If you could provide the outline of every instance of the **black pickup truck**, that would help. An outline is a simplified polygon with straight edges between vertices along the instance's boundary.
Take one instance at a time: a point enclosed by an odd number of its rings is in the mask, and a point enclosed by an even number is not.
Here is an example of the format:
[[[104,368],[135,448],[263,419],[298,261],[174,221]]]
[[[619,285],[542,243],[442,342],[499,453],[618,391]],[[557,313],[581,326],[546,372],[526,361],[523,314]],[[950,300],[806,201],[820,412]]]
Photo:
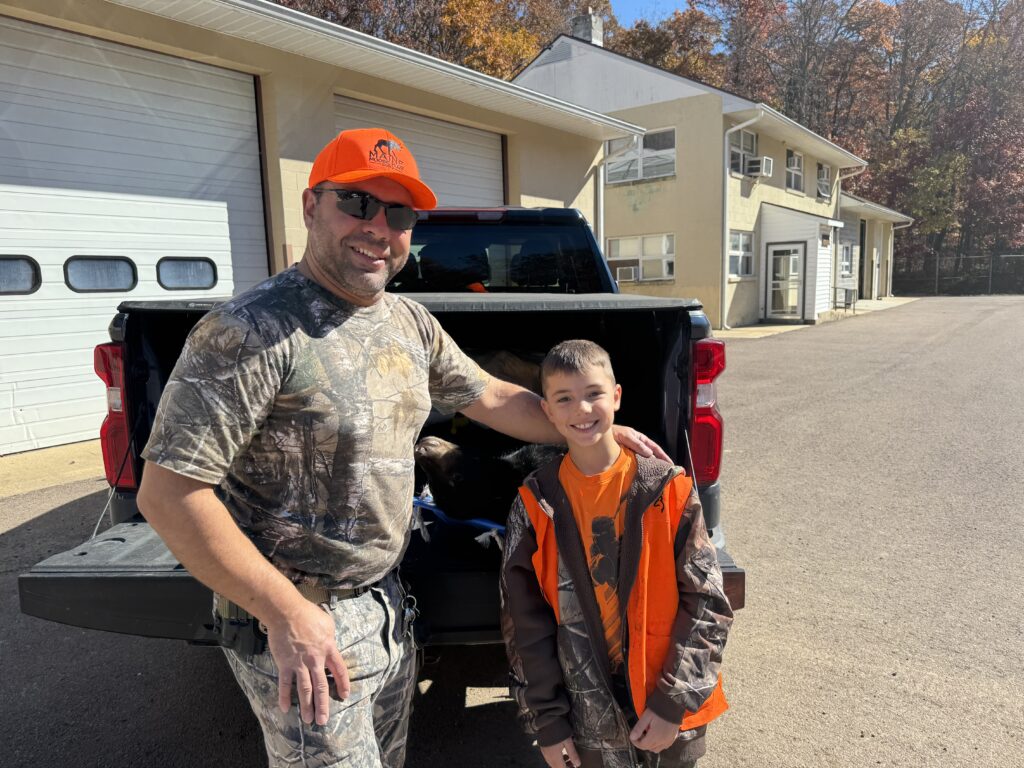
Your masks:
[[[428,308],[465,351],[510,351],[526,359],[536,358],[561,339],[590,338],[608,349],[624,392],[619,421],[647,433],[696,478],[707,523],[720,550],[728,595],[735,609],[744,605],[744,574],[722,548],[718,475],[722,452],[722,421],[716,405],[714,380],[725,367],[724,344],[711,338],[711,329],[698,301],[621,294],[590,230],[579,211],[562,209],[439,210],[423,214],[413,233],[412,257],[388,289],[409,294]],[[160,395],[191,328],[216,301],[124,301],[109,326],[111,342],[95,348],[96,371],[107,387],[109,411],[100,435],[110,494],[107,529],[70,551],[47,558],[19,577],[20,608],[26,614],[70,625],[145,636],[182,639],[199,644],[221,644],[233,629],[213,620],[210,591],[190,576],[139,514],[134,499],[144,465],[138,454],[147,441]],[[428,541],[414,531],[402,568],[419,601],[424,633],[434,645],[499,641],[497,571],[501,555],[496,546],[485,546],[471,527],[433,523]],[[485,430],[456,415],[455,420],[430,419],[424,433],[458,435],[460,440],[484,439]],[[481,510],[480,516],[499,515],[505,510]]]

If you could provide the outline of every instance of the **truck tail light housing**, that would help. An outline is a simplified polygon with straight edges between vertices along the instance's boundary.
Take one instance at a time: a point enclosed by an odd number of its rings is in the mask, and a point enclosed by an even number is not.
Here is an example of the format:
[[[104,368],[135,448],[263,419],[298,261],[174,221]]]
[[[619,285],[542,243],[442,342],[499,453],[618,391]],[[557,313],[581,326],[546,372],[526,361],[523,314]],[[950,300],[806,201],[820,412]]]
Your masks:
[[[131,454],[131,436],[128,426],[124,381],[124,369],[121,343],[106,343],[96,346],[94,353],[94,370],[106,385],[107,415],[101,426],[100,435],[106,478],[111,487],[119,489],[137,489],[137,483],[133,458]]]
[[[723,437],[723,421],[717,406],[716,379],[725,369],[725,343],[716,339],[703,339],[695,343],[695,378],[693,392],[693,423],[691,436],[692,456],[695,478],[698,484],[707,485],[717,481],[721,468]]]

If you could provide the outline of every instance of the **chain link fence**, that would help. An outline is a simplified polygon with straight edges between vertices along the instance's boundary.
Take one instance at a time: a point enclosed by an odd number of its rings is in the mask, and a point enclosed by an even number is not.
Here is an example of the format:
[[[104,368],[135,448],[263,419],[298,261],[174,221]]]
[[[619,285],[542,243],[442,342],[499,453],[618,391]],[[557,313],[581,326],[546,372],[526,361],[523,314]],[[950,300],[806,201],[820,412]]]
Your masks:
[[[898,295],[970,295],[993,294],[1024,294],[1024,254],[994,254],[942,255],[930,253],[901,255],[894,259],[893,292]]]

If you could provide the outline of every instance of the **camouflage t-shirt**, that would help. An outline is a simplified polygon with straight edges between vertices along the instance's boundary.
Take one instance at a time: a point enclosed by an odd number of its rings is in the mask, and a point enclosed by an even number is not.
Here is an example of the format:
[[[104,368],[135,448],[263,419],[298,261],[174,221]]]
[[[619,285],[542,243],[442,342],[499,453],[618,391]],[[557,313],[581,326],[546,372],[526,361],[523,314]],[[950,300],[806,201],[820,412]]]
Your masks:
[[[193,330],[165,388],[143,458],[182,475],[213,485],[239,526],[267,558],[293,580],[306,579],[328,586],[358,587],[380,579],[399,562],[409,536],[414,478],[413,445],[433,405],[443,413],[452,413],[474,402],[483,393],[489,377],[455,343],[423,306],[393,293],[365,309],[340,300],[292,267],[206,314]]]

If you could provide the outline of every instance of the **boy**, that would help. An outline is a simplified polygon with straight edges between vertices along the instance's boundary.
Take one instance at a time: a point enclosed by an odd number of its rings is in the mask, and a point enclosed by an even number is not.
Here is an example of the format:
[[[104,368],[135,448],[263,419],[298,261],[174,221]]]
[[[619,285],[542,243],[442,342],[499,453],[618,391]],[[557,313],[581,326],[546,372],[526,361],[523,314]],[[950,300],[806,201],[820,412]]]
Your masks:
[[[695,487],[682,470],[661,461],[643,458],[616,445],[611,430],[622,397],[607,353],[593,341],[573,340],[556,345],[541,365],[542,408],[569,445],[569,455],[538,470],[527,477],[508,519],[501,580],[503,632],[511,665],[510,685],[525,729],[536,737],[547,766],[561,768],[567,764],[589,768],[651,767],[690,768],[704,753],[705,725],[727,709],[719,674],[722,652],[732,618],[714,548],[708,537]]]

